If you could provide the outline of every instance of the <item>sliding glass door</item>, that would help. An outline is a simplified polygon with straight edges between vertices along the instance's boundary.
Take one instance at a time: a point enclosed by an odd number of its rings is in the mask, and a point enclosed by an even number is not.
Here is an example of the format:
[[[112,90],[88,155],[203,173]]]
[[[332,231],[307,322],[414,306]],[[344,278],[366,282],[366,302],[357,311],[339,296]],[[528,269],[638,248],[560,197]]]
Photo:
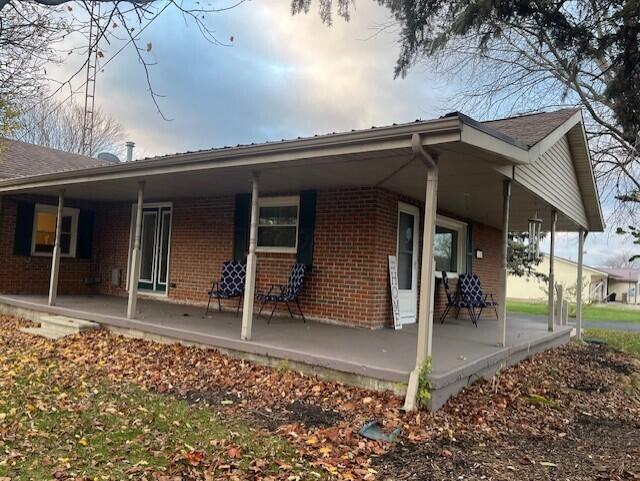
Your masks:
[[[171,207],[145,207],[143,211],[141,245],[141,258],[139,288],[144,290],[162,293],[167,291],[168,268],[171,225]]]

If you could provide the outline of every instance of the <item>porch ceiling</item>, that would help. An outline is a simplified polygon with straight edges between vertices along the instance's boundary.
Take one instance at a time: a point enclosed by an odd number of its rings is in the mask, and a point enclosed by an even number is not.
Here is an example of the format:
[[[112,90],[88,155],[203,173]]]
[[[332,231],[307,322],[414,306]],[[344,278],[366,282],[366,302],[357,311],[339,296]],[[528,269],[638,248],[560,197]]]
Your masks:
[[[423,203],[425,192],[426,166],[413,153],[410,148],[394,148],[378,151],[353,153],[293,161],[240,167],[194,170],[105,180],[79,179],[73,183],[65,185],[66,197],[100,202],[123,201],[135,201],[139,181],[145,179],[145,200],[154,201],[224,195],[250,191],[251,172],[260,172],[260,194],[295,192],[306,189],[335,189],[359,187],[382,187]],[[505,164],[503,158],[459,141],[451,141],[430,149],[439,159],[438,207],[442,212],[501,228],[502,220],[502,181],[512,176],[512,167]],[[527,220],[537,212],[547,226],[551,206],[540,200],[532,193],[514,183],[510,225],[512,230],[527,230]],[[572,231],[577,229],[575,223],[563,216],[559,216],[558,231]],[[55,196],[60,186],[48,185],[28,192]]]

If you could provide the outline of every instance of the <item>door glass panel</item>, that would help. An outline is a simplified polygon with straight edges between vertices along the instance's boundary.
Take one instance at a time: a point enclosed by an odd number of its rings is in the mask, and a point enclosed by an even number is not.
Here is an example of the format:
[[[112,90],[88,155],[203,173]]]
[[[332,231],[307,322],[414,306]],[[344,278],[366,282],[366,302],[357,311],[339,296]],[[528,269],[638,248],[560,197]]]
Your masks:
[[[158,278],[158,283],[162,284],[166,284],[167,278],[167,262],[169,242],[169,234],[171,217],[171,213],[165,210],[162,215],[161,233],[160,250],[160,257],[158,262],[160,266]]]
[[[399,218],[398,239],[398,281],[399,289],[408,290],[412,290],[413,272],[413,258],[414,236],[414,215],[404,212],[400,212]]]
[[[142,236],[142,246],[140,279],[144,281],[153,282],[153,271],[155,239],[157,215],[156,213],[145,213],[143,217]]]

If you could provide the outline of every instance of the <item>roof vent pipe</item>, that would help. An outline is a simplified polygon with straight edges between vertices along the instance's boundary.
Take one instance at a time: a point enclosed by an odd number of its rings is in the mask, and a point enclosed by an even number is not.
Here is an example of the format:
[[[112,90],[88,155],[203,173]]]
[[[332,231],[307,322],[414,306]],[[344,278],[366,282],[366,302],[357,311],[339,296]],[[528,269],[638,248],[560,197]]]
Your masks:
[[[437,162],[431,154],[425,150],[423,146],[421,137],[418,133],[414,133],[411,140],[412,148],[413,153],[417,156],[420,157],[424,164],[429,168],[434,168],[437,166]]]
[[[136,144],[132,141],[127,141],[126,144],[127,154],[126,158],[127,162],[129,162],[133,160],[133,150]]]

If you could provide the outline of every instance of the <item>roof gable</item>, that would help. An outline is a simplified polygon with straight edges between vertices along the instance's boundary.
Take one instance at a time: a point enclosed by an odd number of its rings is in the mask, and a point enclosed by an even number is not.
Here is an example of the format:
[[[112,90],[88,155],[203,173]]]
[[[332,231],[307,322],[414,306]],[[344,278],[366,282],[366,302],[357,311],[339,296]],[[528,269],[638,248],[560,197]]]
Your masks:
[[[569,108],[551,112],[543,112],[517,116],[501,119],[482,122],[482,124],[498,131],[506,135],[522,142],[529,147],[532,147],[549,135],[580,110],[575,108]]]

